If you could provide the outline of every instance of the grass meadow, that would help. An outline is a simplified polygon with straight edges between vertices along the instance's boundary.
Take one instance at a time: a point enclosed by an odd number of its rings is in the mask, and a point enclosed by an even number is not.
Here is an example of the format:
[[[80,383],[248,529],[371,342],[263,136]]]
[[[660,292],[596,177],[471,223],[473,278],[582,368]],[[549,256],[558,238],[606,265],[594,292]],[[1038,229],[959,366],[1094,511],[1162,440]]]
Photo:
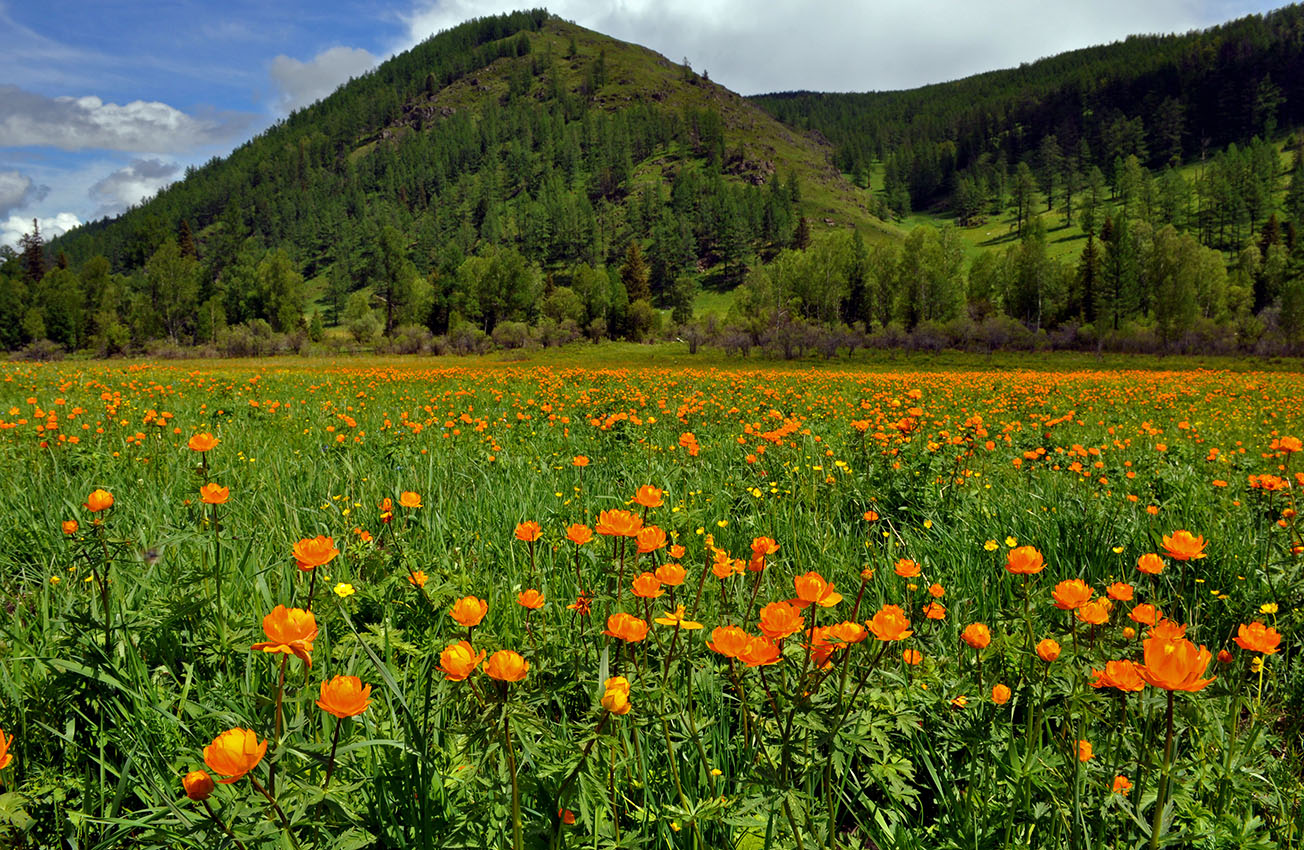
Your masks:
[[[1304,845],[1304,677],[1299,660],[1304,551],[1295,502],[1304,483],[1304,375],[1296,372],[981,368],[975,360],[941,367],[630,366],[366,360],[0,365],[0,593],[0,846],[150,848],[1298,848]]]

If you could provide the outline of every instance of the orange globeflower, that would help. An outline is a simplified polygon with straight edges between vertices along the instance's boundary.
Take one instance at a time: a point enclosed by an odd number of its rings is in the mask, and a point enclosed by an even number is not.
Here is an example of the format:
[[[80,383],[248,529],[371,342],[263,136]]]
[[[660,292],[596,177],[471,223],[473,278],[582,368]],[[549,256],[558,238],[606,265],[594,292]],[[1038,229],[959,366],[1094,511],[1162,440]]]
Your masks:
[[[748,667],[767,666],[777,663],[781,657],[781,652],[777,644],[763,636],[750,637],[746,647],[737,657]]]
[[[534,542],[540,539],[541,535],[541,527],[537,522],[531,521],[525,521],[516,525],[514,536],[518,539],[525,542]]]
[[[1093,758],[1093,751],[1092,744],[1085,740],[1079,740],[1077,743],[1078,758],[1080,762],[1086,762]]]
[[[1040,641],[1036,646],[1036,653],[1040,659],[1047,663],[1051,663],[1057,660],[1061,653],[1061,648],[1059,644],[1052,639],[1047,638]]]
[[[880,518],[878,512],[871,510],[866,510],[863,515],[864,520],[871,523],[876,521]]]
[[[1093,589],[1082,579],[1074,579],[1059,582],[1051,593],[1055,606],[1062,610],[1074,610],[1079,608],[1090,600],[1094,593]]]
[[[1144,665],[1139,666],[1138,673],[1151,686],[1171,691],[1179,690],[1192,692],[1201,690],[1213,681],[1214,677],[1202,678],[1213,656],[1205,646],[1197,646],[1186,638],[1170,639],[1152,636],[1143,641]]]
[[[77,520],[68,520],[61,523],[61,529],[64,535],[74,535],[79,529],[79,524]]]
[[[1113,793],[1126,794],[1133,788],[1133,783],[1125,776],[1120,774],[1115,776],[1111,790]]]
[[[791,604],[802,610],[813,603],[826,608],[838,604],[844,598],[834,590],[834,583],[826,582],[815,570],[794,578],[797,599],[791,600]]]
[[[428,576],[421,570],[416,570],[409,575],[408,578],[409,583],[418,588],[424,588],[424,587],[428,580]]]
[[[294,655],[307,663],[310,669],[312,665],[310,653],[319,628],[311,611],[277,605],[263,620],[263,629],[269,640],[251,645],[251,650],[260,650],[267,653],[277,654]]]
[[[231,784],[242,778],[259,764],[265,754],[267,747],[267,741],[258,742],[256,733],[251,729],[233,728],[218,735],[203,751],[204,761],[210,769],[221,777],[218,781],[224,784]]]
[[[992,701],[997,705],[1004,705],[1012,698],[1012,692],[1010,688],[1003,684],[998,684],[992,687],[991,695]]]
[[[643,525],[643,521],[641,517],[631,512],[617,509],[601,510],[596,527],[597,534],[605,536],[612,536],[635,537]]]
[[[883,606],[865,625],[878,641],[896,641],[905,639],[913,634],[909,621],[900,606],[888,604]]]
[[[683,584],[686,578],[686,571],[680,564],[672,563],[667,563],[658,568],[655,572],[655,577],[664,584],[672,586],[679,586]]]
[[[844,644],[853,644],[858,643],[866,639],[868,633],[864,627],[858,623],[846,621],[827,627],[827,636],[834,641]]]
[[[1009,573],[1021,575],[1029,575],[1037,573],[1044,569],[1044,559],[1042,553],[1033,546],[1025,545],[1013,549],[1008,553],[1006,568]]]
[[[485,666],[485,673],[491,678],[506,682],[518,682],[525,678],[530,666],[528,662],[519,654],[510,650],[499,650],[492,655]]]
[[[209,451],[217,445],[220,441],[210,433],[196,434],[189,438],[187,445],[190,450],[201,453]]]
[[[590,542],[593,537],[593,531],[588,526],[576,523],[571,525],[567,529],[566,536],[568,540],[578,546]]]
[[[945,588],[941,585],[937,583],[933,583],[928,589],[929,595],[936,599],[940,599],[944,597],[945,593]]]
[[[518,593],[517,603],[528,610],[537,610],[542,608],[545,602],[545,598],[543,594],[536,589],[528,589]]]
[[[445,679],[453,681],[462,681],[468,678],[485,657],[486,653],[482,651],[477,654],[471,644],[464,639],[445,648],[440,655],[440,668],[445,674]]]
[[[100,512],[109,508],[114,504],[114,497],[109,491],[98,488],[91,492],[86,501],[85,506],[88,510],[94,513]]]
[[[671,558],[678,559],[682,558],[686,553],[685,547],[679,544],[674,544],[669,547],[668,552]]]
[[[625,715],[631,710],[632,705],[629,699],[630,693],[630,683],[624,676],[615,676],[607,679],[604,685],[604,693],[600,701],[602,706],[612,714]]]
[[[762,557],[774,554],[779,550],[780,546],[776,541],[768,537],[757,537],[753,539],[750,547],[754,557]]]
[[[1140,572],[1151,575],[1158,575],[1163,571],[1165,564],[1162,558],[1158,555],[1154,553],[1146,553],[1139,557],[1137,563],[1137,568]]]
[[[1129,618],[1134,621],[1143,625],[1154,626],[1162,619],[1162,615],[1159,609],[1150,604],[1142,603],[1133,607],[1129,613]]]
[[[1282,636],[1273,628],[1267,627],[1260,621],[1256,621],[1248,625],[1243,624],[1238,627],[1238,634],[1234,639],[1238,646],[1245,650],[1267,655],[1277,653]]]
[[[1110,598],[1119,601],[1131,601],[1134,596],[1134,590],[1131,585],[1123,582],[1113,582],[1107,589],[1107,593]]]
[[[919,564],[912,560],[903,558],[896,561],[894,565],[894,570],[897,575],[906,578],[914,578],[920,575],[921,569]]]
[[[744,630],[736,626],[723,626],[713,629],[711,636],[707,643],[708,648],[717,653],[729,658],[737,658],[746,649],[749,637]]]
[[[946,616],[946,607],[937,602],[930,602],[924,606],[922,610],[927,619],[938,620],[944,620]]]
[[[0,771],[6,768],[12,763],[13,757],[8,751],[13,741],[13,736],[11,735],[6,738],[4,731],[0,728]]]
[[[1165,552],[1169,557],[1179,561],[1186,561],[1204,558],[1206,542],[1203,536],[1197,536],[1185,530],[1177,530],[1171,535],[1163,535],[1162,540]]]
[[[187,773],[182,781],[187,797],[195,801],[202,801],[207,799],[215,788],[214,780],[206,771],[196,770]]]
[[[654,526],[646,526],[639,530],[635,537],[637,544],[637,551],[641,554],[647,554],[665,546],[667,542],[666,534],[661,528]]]
[[[210,482],[200,487],[201,501],[206,504],[220,505],[226,503],[229,498],[229,487],[223,487],[214,482]]]
[[[803,629],[804,625],[804,619],[797,608],[784,601],[770,603],[763,607],[760,613],[760,631],[767,637],[774,641],[781,640]]]
[[[404,491],[400,493],[399,502],[400,506],[405,508],[414,509],[422,507],[422,502],[421,497],[418,493],[411,491]]]
[[[304,538],[295,543],[292,549],[292,554],[296,561],[300,570],[307,571],[326,564],[332,560],[339,554],[339,550],[334,546],[333,538],[320,535],[315,538]]]
[[[1086,603],[1077,609],[1076,616],[1080,621],[1093,625],[1102,625],[1108,622],[1109,615],[1112,608],[1112,601],[1105,596]]]
[[[638,505],[649,508],[654,508],[662,506],[663,502],[663,491],[655,486],[649,485],[643,485],[639,487],[633,500]]]
[[[450,610],[450,617],[463,627],[472,628],[479,625],[487,613],[488,607],[487,602],[474,596],[467,596],[456,601]]]
[[[1147,634],[1147,637],[1156,638],[1163,640],[1173,641],[1185,638],[1186,626],[1167,619],[1160,619],[1150,630]]]
[[[359,677],[338,675],[328,682],[322,681],[320,687],[320,698],[314,703],[324,711],[340,719],[360,715],[370,706],[371,685],[363,685]]]
[[[1090,686],[1097,689],[1111,687],[1124,692],[1140,692],[1144,687],[1144,683],[1140,677],[1135,663],[1129,660],[1108,660],[1103,670],[1092,670],[1092,675],[1096,677]]]
[[[681,604],[677,606],[675,612],[667,612],[660,617],[654,619],[655,623],[668,626],[675,626],[680,629],[689,630],[695,630],[703,628],[702,624],[688,619],[685,610],[685,606]]]
[[[917,666],[923,661],[923,655],[919,650],[911,649],[907,649],[903,651],[902,657],[905,663],[912,666]]]
[[[573,465],[577,467],[585,467],[590,464],[590,459],[586,456],[578,455],[573,458]]]
[[[647,599],[657,598],[664,595],[665,591],[661,589],[661,582],[653,572],[644,572],[633,580],[632,587],[633,594],[637,597]]]
[[[980,650],[985,648],[990,644],[991,636],[989,629],[985,624],[979,623],[975,623],[966,626],[961,635],[962,640],[972,648]]]
[[[624,641],[628,643],[641,642],[646,638],[649,626],[645,621],[627,613],[620,612],[609,616],[604,634]]]

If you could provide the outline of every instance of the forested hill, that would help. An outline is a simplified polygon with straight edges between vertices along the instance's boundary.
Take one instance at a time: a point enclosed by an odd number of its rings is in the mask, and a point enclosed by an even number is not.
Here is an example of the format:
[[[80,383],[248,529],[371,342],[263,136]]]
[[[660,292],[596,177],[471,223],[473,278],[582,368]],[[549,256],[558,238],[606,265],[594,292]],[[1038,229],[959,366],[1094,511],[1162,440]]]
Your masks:
[[[116,274],[144,271],[161,249],[198,258],[202,268],[178,299],[148,292],[155,327],[140,332],[182,339],[212,338],[208,315],[230,324],[261,317],[281,331],[297,323],[305,298],[319,297],[330,321],[340,316],[351,293],[367,289],[387,331],[404,322],[425,325],[440,333],[462,317],[488,331],[505,318],[531,319],[550,272],[569,283],[576,265],[618,268],[633,247],[645,276],[628,295],[669,308],[693,295],[671,290],[684,274],[728,285],[740,281],[748,259],[809,241],[809,228],[883,228],[864,206],[870,199],[833,168],[828,143],[789,129],[757,107],[692,70],[650,51],[600,35],[537,10],[475,20],[435,36],[279,123],[226,157],[189,172],[184,179],[117,218],[91,223],[49,243],[46,256],[65,255],[75,269],[99,255]],[[258,266],[274,251],[281,273],[309,281],[292,293],[260,281]],[[581,292],[583,300],[601,302],[583,318],[621,322],[605,305],[627,293]],[[134,306],[127,292],[119,304],[84,304],[87,315],[105,308],[124,324]],[[468,259],[485,266],[489,278],[472,280]],[[61,341],[73,348],[83,342],[72,335]]]
[[[899,214],[947,199],[958,189],[962,177],[994,183],[1005,179],[1004,166],[1024,160],[1038,163],[1049,140],[1050,156],[1078,166],[1079,175],[1093,162],[1109,174],[1114,163],[1135,154],[1142,165],[1155,168],[1192,159],[1234,143],[1244,146],[1255,135],[1270,137],[1275,130],[1304,124],[1304,9],[1296,4],[1264,15],[1254,15],[1201,31],[1166,36],[1138,35],[1117,43],[1073,51],[1011,69],[984,73],[960,80],[903,91],[839,94],[796,92],[757,96],[753,100],[793,127],[818,130],[836,145],[838,167],[865,182],[878,162],[885,163],[883,192]]]

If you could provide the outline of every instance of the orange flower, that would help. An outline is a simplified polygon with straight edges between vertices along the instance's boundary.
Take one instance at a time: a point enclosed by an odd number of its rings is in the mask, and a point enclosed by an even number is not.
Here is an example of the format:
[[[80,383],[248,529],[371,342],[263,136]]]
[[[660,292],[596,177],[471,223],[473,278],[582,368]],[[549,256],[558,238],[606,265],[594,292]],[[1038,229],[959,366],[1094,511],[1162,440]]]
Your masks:
[[[79,524],[77,520],[66,520],[61,523],[61,529],[64,535],[74,535],[79,529]]]
[[[768,604],[761,609],[760,616],[760,631],[767,637],[774,641],[781,640],[803,629],[804,625],[804,619],[797,609],[788,602],[781,601]]]
[[[880,518],[878,512],[871,510],[866,510],[863,515],[864,520],[871,523],[876,521]]]
[[[1091,686],[1097,689],[1111,687],[1124,692],[1138,692],[1144,689],[1144,683],[1140,677],[1135,663],[1129,660],[1107,660],[1104,670],[1092,670],[1092,675],[1096,677]]]
[[[109,508],[114,504],[114,498],[111,493],[103,489],[96,489],[90,493],[85,504],[86,508],[93,513],[100,512]]]
[[[1079,740],[1077,743],[1078,761],[1082,762],[1086,762],[1093,758],[1093,751],[1092,744],[1085,740]]]
[[[1074,610],[1079,608],[1090,600],[1094,592],[1092,588],[1082,579],[1074,579],[1059,582],[1051,593],[1055,606],[1062,610]]]
[[[359,715],[369,707],[370,684],[364,686],[358,677],[337,675],[328,682],[324,680],[320,686],[320,698],[314,702],[324,711],[340,719]]]
[[[409,575],[408,578],[409,583],[418,588],[423,588],[428,580],[428,576],[421,570],[416,570]]]
[[[1133,787],[1133,783],[1124,775],[1116,775],[1111,788],[1112,793],[1122,794],[1126,795]]]
[[[865,640],[868,634],[865,628],[858,623],[846,621],[829,626],[826,633],[831,640],[845,644],[854,644]]]
[[[902,657],[905,663],[912,666],[917,666],[923,661],[923,655],[919,650],[911,649],[907,649],[903,651]]]
[[[485,657],[486,653],[482,651],[477,654],[471,644],[464,639],[445,648],[440,655],[440,668],[445,674],[445,679],[453,681],[462,681],[468,678]]]
[[[13,741],[13,736],[11,735],[6,738],[4,731],[0,728],[0,771],[6,768],[12,763],[13,757],[8,751]]]
[[[534,542],[540,539],[541,535],[541,527],[537,522],[531,521],[525,521],[517,525],[514,533],[516,538],[525,542]]]
[[[1140,572],[1151,575],[1159,575],[1163,570],[1165,565],[1163,560],[1156,553],[1146,553],[1139,557],[1137,563],[1137,568]]]
[[[1025,545],[1013,549],[1008,553],[1006,568],[1009,573],[1021,575],[1029,575],[1037,573],[1044,569],[1044,559],[1042,553],[1033,546]]]
[[[777,663],[782,656],[778,645],[765,637],[750,637],[748,644],[738,657],[747,667],[767,666]]]
[[[530,665],[522,656],[512,650],[499,650],[492,655],[485,667],[485,673],[491,678],[506,682],[519,682],[527,675]]]
[[[649,626],[645,621],[627,613],[621,612],[609,616],[604,634],[624,641],[628,643],[641,642],[646,638]]]
[[[826,582],[817,572],[813,571],[794,578],[797,597],[790,603],[802,610],[812,604],[816,604],[823,608],[831,607],[842,600],[842,596],[835,592],[833,583]]]
[[[905,639],[913,634],[909,621],[900,606],[888,604],[881,607],[879,611],[865,625],[878,641],[896,641]]]
[[[1110,598],[1119,601],[1129,601],[1133,599],[1134,595],[1134,590],[1131,585],[1123,582],[1113,582],[1107,589],[1107,593]]]
[[[602,706],[611,713],[617,715],[625,715],[631,710],[632,706],[629,698],[630,694],[630,683],[624,676],[616,676],[607,679],[604,686],[604,693],[601,699]]]
[[[928,594],[935,599],[939,599],[943,598],[945,594],[945,590],[943,586],[937,583],[933,583],[928,589]]]
[[[601,510],[596,527],[597,534],[605,536],[613,536],[634,537],[642,527],[643,521],[641,517],[631,512],[617,509]]]
[[[654,526],[644,526],[635,536],[637,543],[637,551],[641,554],[647,554],[665,546],[667,542],[666,534],[661,528]]]
[[[680,564],[672,563],[668,563],[663,565],[656,570],[655,575],[658,580],[664,584],[672,586],[681,586],[684,582],[686,578],[686,571]]]
[[[217,445],[220,441],[210,433],[196,434],[189,438],[187,445],[190,450],[201,453],[209,451]]]
[[[1148,633],[1146,637],[1152,637],[1171,641],[1185,638],[1186,626],[1167,619],[1160,619],[1152,628]]]
[[[714,629],[707,644],[709,649],[728,658],[738,658],[748,645],[749,637],[745,631],[736,626],[722,626]]]
[[[913,560],[903,558],[896,561],[894,565],[894,570],[897,575],[906,578],[913,578],[920,575],[921,569],[919,565]]]
[[[663,491],[651,485],[642,485],[638,489],[633,500],[638,505],[649,508],[654,508],[662,506],[663,502]]]
[[[1052,639],[1047,638],[1040,641],[1036,646],[1036,653],[1045,663],[1051,663],[1057,660],[1061,653],[1061,648],[1059,644]]]
[[[214,482],[210,482],[200,487],[201,501],[206,504],[220,505],[226,503],[229,498],[229,487],[223,487]]]
[[[488,607],[487,602],[474,596],[468,596],[455,601],[449,613],[451,618],[463,627],[472,628],[479,625],[487,613]]]
[[[400,494],[399,503],[402,508],[414,509],[422,507],[421,497],[418,493],[411,491],[402,491]]]
[[[966,626],[961,635],[962,640],[971,647],[975,649],[981,650],[985,648],[990,644],[991,636],[989,629],[985,624],[979,623],[976,623]]]
[[[1229,650],[1223,649],[1218,652],[1216,657],[1219,663],[1224,664],[1232,663],[1233,657]]]
[[[1200,559],[1206,557],[1205,550],[1206,542],[1203,536],[1197,536],[1185,530],[1177,530],[1171,535],[1162,536],[1163,547],[1167,555],[1174,560],[1185,561]]]
[[[1256,621],[1248,625],[1243,624],[1238,627],[1238,636],[1234,639],[1238,646],[1245,650],[1267,655],[1277,653],[1282,636],[1273,628],[1267,627],[1260,621]]]
[[[667,612],[653,621],[659,624],[669,626],[675,626],[680,629],[689,630],[695,630],[703,628],[702,624],[688,619],[685,610],[685,606],[681,604],[677,606],[675,612]]]
[[[661,590],[661,582],[653,572],[644,572],[634,579],[632,583],[633,593],[637,597],[646,599],[657,598],[663,595],[665,591]]]
[[[567,529],[566,536],[568,540],[578,546],[590,542],[593,536],[592,529],[585,525],[579,523],[570,525]]]
[[[578,455],[573,458],[573,465],[576,467],[585,467],[590,464],[590,459],[586,456]]]
[[[576,817],[574,812],[568,809],[559,809],[558,816],[564,825],[574,825],[576,821]],[[587,463],[587,458],[584,459]]]
[[[671,558],[678,559],[682,558],[686,554],[686,550],[684,546],[678,544],[674,544],[669,547],[668,552]]]
[[[922,610],[927,619],[938,620],[944,620],[946,616],[946,607],[937,602],[930,602],[924,606]]]
[[[1178,690],[1195,692],[1201,690],[1213,681],[1213,677],[1206,679],[1202,678],[1212,658],[1211,653],[1203,646],[1198,647],[1186,638],[1171,639],[1151,636],[1143,642],[1145,663],[1138,670],[1141,677],[1151,686],[1171,691]]]
[[[1010,688],[1003,684],[998,684],[992,687],[991,695],[992,701],[997,705],[1004,705],[1012,698],[1012,692]]]
[[[1159,609],[1150,604],[1142,603],[1133,607],[1129,613],[1129,618],[1135,622],[1145,625],[1151,626],[1155,625],[1162,619],[1162,615]]]
[[[312,663],[310,653],[319,628],[311,611],[296,608],[290,609],[278,604],[263,620],[263,628],[268,640],[251,646],[251,650],[260,650],[267,653],[293,655],[297,656],[311,667]]]
[[[267,741],[258,742],[256,733],[251,729],[233,728],[218,735],[203,751],[204,761],[210,769],[221,777],[218,781],[224,784],[231,784],[242,778],[259,764],[265,754],[267,747]]]
[[[781,546],[776,541],[768,537],[755,537],[750,546],[753,556],[760,558],[777,553]]]
[[[543,594],[536,589],[528,589],[518,593],[517,603],[528,610],[537,610],[542,608],[545,602],[545,598]]]
[[[587,596],[581,591],[575,602],[568,604],[567,609],[577,612],[581,616],[588,616],[591,610],[592,596]]]
[[[320,535],[315,538],[304,538],[295,543],[292,549],[292,554],[296,561],[300,570],[307,571],[326,564],[332,560],[339,554],[339,550],[334,546],[333,538]]]
[[[1081,621],[1093,625],[1102,625],[1107,622],[1112,608],[1112,601],[1106,597],[1102,597],[1083,604],[1076,612],[1076,617]]]
[[[185,792],[188,798],[195,801],[202,801],[207,799],[215,788],[214,780],[206,771],[196,770],[186,774],[182,781]]]

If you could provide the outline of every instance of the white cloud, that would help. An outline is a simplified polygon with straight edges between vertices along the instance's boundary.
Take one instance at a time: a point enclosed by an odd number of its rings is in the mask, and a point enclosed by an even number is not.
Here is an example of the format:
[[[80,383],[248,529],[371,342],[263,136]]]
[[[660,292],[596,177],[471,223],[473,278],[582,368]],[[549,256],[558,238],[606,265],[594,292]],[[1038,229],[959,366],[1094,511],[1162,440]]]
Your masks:
[[[112,215],[153,195],[162,187],[172,182],[180,170],[179,165],[158,159],[135,159],[126,167],[117,170],[92,185],[88,193],[90,198],[98,204],[95,217]]]
[[[271,62],[270,75],[280,90],[278,107],[286,113],[310,104],[330,94],[342,83],[371,69],[377,62],[377,58],[365,49],[336,46],[320,52],[311,60],[304,62],[285,55],[278,55]]]
[[[37,219],[43,240],[48,240],[60,235],[81,224],[76,215],[66,212],[61,212],[52,217]],[[0,222],[0,245],[17,246],[20,238],[31,231],[32,218],[15,215],[10,215],[8,219]]]
[[[686,56],[697,70],[707,70],[714,80],[744,94],[784,90],[863,91],[907,88],[1006,67],[1077,48],[1121,39],[1132,33],[1185,31],[1261,10],[1263,3],[1250,0],[1210,3],[1205,0],[1000,0],[876,0],[872,3],[811,0],[551,0],[550,11],[579,25],[656,50],[676,62]],[[406,47],[472,17],[490,15],[521,8],[520,0],[416,0],[413,11],[404,18],[408,28]]]
[[[70,151],[94,149],[160,153],[185,150],[231,138],[247,126],[248,116],[233,114],[214,115],[202,118],[190,115],[161,102],[133,101],[124,105],[104,102],[94,95],[50,97],[26,91],[11,85],[0,85],[0,146],[48,146]]]
[[[36,186],[30,177],[17,171],[0,171],[0,216],[4,216],[13,211],[29,203],[42,200],[49,192],[49,186]]]

